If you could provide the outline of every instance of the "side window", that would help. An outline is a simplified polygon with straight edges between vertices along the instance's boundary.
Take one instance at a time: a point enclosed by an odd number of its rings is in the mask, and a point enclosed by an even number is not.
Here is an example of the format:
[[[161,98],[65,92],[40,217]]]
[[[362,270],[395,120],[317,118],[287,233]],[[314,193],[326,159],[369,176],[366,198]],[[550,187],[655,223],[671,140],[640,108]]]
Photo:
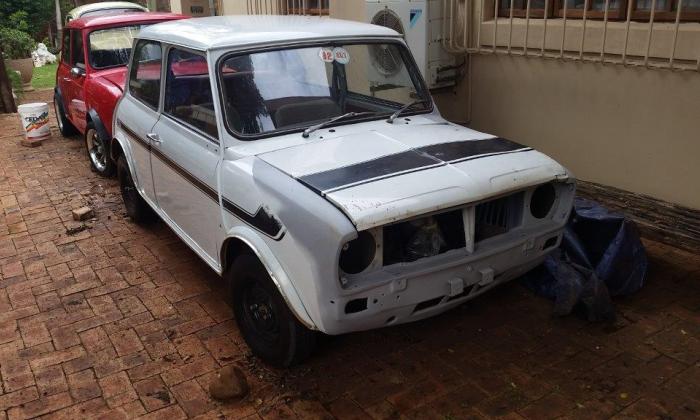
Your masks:
[[[160,92],[161,78],[162,56],[161,45],[157,42],[142,40],[137,43],[134,53],[130,76],[129,77],[129,91],[131,95],[148,105],[154,108],[158,108]]]
[[[218,139],[218,134],[207,62],[204,56],[179,49],[173,48],[169,50],[168,59],[165,94],[164,112],[169,115],[194,127],[213,137]]]
[[[71,31],[66,29],[63,30],[62,38],[61,61],[69,65],[70,59],[70,35]]]
[[[85,70],[85,58],[83,46],[83,40],[82,33],[77,30],[72,30],[71,42],[72,48],[72,61],[71,63],[73,67],[77,67]]]

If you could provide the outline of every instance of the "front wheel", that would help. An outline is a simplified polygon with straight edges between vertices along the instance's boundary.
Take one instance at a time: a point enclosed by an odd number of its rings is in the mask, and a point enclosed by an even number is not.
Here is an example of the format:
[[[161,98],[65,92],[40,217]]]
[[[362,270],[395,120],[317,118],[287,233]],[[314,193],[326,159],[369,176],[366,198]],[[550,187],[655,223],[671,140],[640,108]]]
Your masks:
[[[254,255],[244,254],[237,257],[226,274],[231,288],[233,308],[236,320],[243,337],[254,354],[273,366],[286,367],[300,363],[310,356],[316,344],[316,335],[299,322],[290,310],[261,262]]]
[[[109,144],[107,139],[102,139],[95,127],[94,123],[91,122],[87,124],[85,135],[85,143],[92,170],[100,175],[104,177],[109,177],[113,176],[116,169],[114,163],[109,155]]]
[[[142,224],[146,223],[152,220],[153,216],[153,212],[149,205],[145,201],[137,190],[132,178],[131,173],[124,155],[120,155],[117,161],[117,172],[122,196],[126,209],[127,214],[135,223]]]

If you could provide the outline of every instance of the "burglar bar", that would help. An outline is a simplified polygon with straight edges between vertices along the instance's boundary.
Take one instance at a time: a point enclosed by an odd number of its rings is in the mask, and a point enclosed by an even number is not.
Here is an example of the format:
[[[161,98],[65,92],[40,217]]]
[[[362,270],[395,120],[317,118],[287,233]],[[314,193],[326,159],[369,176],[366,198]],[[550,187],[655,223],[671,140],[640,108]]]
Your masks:
[[[247,0],[247,14],[269,15],[273,14],[302,15],[323,15],[322,11],[330,8],[330,0],[317,0],[315,3],[310,0]],[[311,13],[314,9],[317,13]]]
[[[590,62],[621,64],[627,66],[641,66],[652,69],[689,70],[700,72],[700,51],[688,57],[687,44],[678,39],[684,36],[695,36],[691,28],[697,24],[687,24],[680,22],[683,9],[683,0],[676,0],[675,18],[666,29],[658,25],[656,9],[658,1],[652,0],[647,22],[633,23],[633,0],[627,0],[626,13],[622,21],[610,20],[611,0],[605,0],[601,25],[594,28],[602,34],[600,43],[585,42],[594,32],[589,9],[592,5],[592,0],[585,0],[579,19],[572,20],[568,1],[562,0],[561,17],[555,18],[548,17],[547,13],[553,0],[544,0],[544,14],[537,24],[542,27],[538,56],[543,58],[568,59]],[[515,15],[515,0],[493,0],[493,16],[489,16],[486,0],[443,0],[443,45],[449,52],[464,54],[481,54],[496,53],[510,55],[530,56],[531,25],[533,24],[531,0],[526,0],[525,15]],[[614,36],[620,38],[622,46],[616,51],[608,51],[611,46],[620,44],[607,42]],[[669,29],[669,38],[656,37],[654,31],[660,32]],[[641,42],[631,50],[632,31]],[[659,43],[670,38],[670,44],[666,53],[661,52],[666,48]],[[558,23],[562,31],[550,32],[550,26]],[[488,32],[484,32],[487,28],[492,30],[492,40],[486,40]],[[682,51],[683,57],[679,59],[679,44],[687,47]],[[503,37],[506,30],[502,24],[507,19],[507,39]],[[522,38],[516,37],[517,30],[523,30]],[[515,42],[522,42],[522,49],[516,46]],[[479,18],[471,22],[471,15],[475,15]],[[464,19],[464,25],[458,25],[459,19]],[[573,30],[580,24],[581,31]],[[578,48],[572,46],[572,42],[577,42]],[[552,45],[556,45],[556,52],[552,51]],[[567,37],[572,37],[571,42],[567,43]],[[464,6],[464,14],[460,10],[460,6]]]

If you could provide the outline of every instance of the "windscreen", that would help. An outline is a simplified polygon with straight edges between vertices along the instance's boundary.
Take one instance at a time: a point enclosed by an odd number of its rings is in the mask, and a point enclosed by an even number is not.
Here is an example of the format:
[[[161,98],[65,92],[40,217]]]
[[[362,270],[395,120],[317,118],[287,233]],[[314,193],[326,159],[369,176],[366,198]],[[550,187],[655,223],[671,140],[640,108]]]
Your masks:
[[[89,36],[89,57],[91,66],[96,69],[100,69],[118,66],[123,66],[127,64],[130,56],[133,39],[145,25],[128,26],[104,29],[91,32]]]
[[[232,55],[222,60],[219,71],[223,95],[226,121],[228,128],[238,135],[257,136],[281,130],[301,129],[350,112],[360,113],[364,118],[368,115],[389,115],[405,105],[421,100],[427,101],[412,108],[413,112],[427,111],[431,106],[428,93],[424,90],[422,81],[409,52],[403,44],[397,43],[373,43],[329,44],[310,47],[281,49],[247,54]],[[353,118],[347,118],[342,123],[352,122]]]

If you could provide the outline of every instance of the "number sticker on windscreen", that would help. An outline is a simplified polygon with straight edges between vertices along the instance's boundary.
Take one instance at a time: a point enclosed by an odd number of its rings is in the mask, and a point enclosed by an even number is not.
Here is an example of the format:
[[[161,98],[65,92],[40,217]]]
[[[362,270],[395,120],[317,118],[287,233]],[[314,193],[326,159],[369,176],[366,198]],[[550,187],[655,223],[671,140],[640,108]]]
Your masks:
[[[340,64],[344,65],[349,63],[350,61],[350,56],[347,50],[343,48],[339,47],[338,47],[333,50],[333,54],[334,60]]]
[[[334,51],[328,48],[321,48],[319,51],[319,58],[323,61],[327,63],[332,63],[334,60]]]

